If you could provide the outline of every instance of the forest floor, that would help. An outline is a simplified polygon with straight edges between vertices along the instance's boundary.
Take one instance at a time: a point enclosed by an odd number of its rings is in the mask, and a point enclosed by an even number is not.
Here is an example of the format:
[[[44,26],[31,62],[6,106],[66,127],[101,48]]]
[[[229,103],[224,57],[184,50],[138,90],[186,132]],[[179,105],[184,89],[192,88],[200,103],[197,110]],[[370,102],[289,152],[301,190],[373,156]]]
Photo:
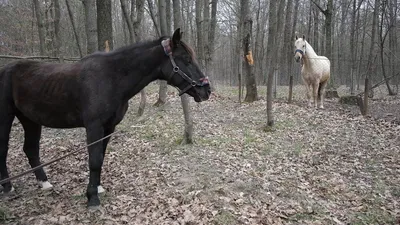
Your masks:
[[[372,101],[372,117],[361,117],[357,106],[340,105],[336,99],[328,99],[323,110],[306,108],[301,86],[295,89],[295,104],[288,104],[283,100],[278,100],[274,105],[275,128],[267,132],[263,129],[267,119],[265,97],[253,103],[237,104],[237,89],[220,86],[211,99],[200,104],[191,102],[195,131],[193,145],[180,145],[184,125],[180,100],[175,91],[170,91],[168,103],[161,109],[152,106],[158,96],[155,84],[147,87],[148,103],[144,117],[136,117],[139,97],[133,99],[126,117],[116,129],[121,132],[110,141],[102,171],[102,183],[106,191],[101,197],[101,209],[93,212],[87,210],[85,193],[88,180],[87,150],[45,168],[54,189],[50,191],[39,191],[33,173],[17,179],[13,183],[16,190],[12,195],[0,195],[0,224],[206,224],[389,224],[398,224],[400,216],[400,127],[397,123],[400,111],[390,107],[399,106],[400,98],[395,97]],[[41,155],[43,163],[85,145],[85,134],[83,129],[60,130],[44,128],[41,141]],[[21,126],[16,122],[11,133],[8,166],[12,176],[30,168],[27,160],[22,151],[23,135]],[[279,88],[278,98],[286,97],[286,88]],[[259,87],[261,96],[265,96],[265,87]],[[386,109],[379,104],[388,105]]]

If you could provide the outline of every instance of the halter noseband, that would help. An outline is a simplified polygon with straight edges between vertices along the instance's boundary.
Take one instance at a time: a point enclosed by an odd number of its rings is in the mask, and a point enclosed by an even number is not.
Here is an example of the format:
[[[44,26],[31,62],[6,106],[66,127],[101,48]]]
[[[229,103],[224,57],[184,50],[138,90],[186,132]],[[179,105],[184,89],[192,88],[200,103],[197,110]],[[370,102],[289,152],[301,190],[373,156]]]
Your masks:
[[[195,86],[202,87],[209,84],[209,82],[208,77],[200,78],[199,82],[196,81],[191,78],[184,72],[178,67],[172,55],[172,52],[170,43],[170,39],[166,39],[161,42],[161,44],[163,48],[165,53],[169,58],[173,67],[173,68],[167,80],[171,80],[172,76],[176,73],[178,74],[185,80],[190,84],[183,89],[184,90],[179,90],[179,96],[183,95],[185,93],[190,89]]]

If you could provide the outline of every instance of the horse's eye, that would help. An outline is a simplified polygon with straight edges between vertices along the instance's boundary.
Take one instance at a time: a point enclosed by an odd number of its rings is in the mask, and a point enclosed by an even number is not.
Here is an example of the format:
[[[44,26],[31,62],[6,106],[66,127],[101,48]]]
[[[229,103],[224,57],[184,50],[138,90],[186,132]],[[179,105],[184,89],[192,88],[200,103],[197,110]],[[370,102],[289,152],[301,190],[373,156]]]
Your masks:
[[[306,45],[303,45],[303,49],[305,46]]]

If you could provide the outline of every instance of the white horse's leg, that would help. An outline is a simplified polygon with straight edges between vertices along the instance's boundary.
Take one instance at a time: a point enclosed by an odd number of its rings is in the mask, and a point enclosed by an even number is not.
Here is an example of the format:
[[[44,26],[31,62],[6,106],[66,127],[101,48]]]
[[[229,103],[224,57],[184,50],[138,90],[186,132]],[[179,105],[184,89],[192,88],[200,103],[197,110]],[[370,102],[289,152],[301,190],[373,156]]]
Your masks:
[[[313,93],[314,107],[317,108],[318,108],[318,94],[319,82],[314,83],[312,85]]]
[[[306,81],[305,84],[306,90],[306,94],[308,105],[308,107],[311,107],[311,85],[309,85]]]
[[[321,85],[319,94],[320,96],[320,104],[319,108],[323,109],[324,107],[324,97],[326,89],[326,88],[328,81],[325,81],[320,84],[320,87]]]

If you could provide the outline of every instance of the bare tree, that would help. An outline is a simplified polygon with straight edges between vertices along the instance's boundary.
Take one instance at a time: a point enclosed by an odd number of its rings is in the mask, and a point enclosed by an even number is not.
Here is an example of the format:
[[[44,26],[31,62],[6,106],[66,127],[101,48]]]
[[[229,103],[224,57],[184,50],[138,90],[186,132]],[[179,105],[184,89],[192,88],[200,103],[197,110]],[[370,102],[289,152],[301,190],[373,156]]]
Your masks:
[[[78,50],[81,58],[83,57],[82,49],[80,45],[79,37],[75,24],[73,15],[69,2],[69,0],[65,0],[66,5],[71,24],[75,38]]]
[[[333,11],[333,0],[327,0],[325,9],[322,8],[319,3],[318,4],[316,0],[311,0],[325,16],[325,49],[324,54],[328,59],[332,60],[332,29]],[[328,82],[331,84],[334,83],[334,76],[331,75],[332,82]],[[332,74],[333,69],[331,69],[331,74]]]
[[[158,4],[159,16],[159,22],[160,26],[161,36],[166,36],[168,33],[168,29],[166,9],[166,0],[159,0]],[[159,87],[159,96],[157,102],[153,105],[157,106],[161,106],[165,104],[167,100],[167,89],[168,91],[167,81],[159,81],[160,86]]]
[[[43,57],[45,54],[45,35],[43,22],[43,18],[40,5],[39,0],[33,0],[35,11],[37,23],[39,36],[40,49],[40,53]]]
[[[98,49],[101,50],[105,49],[105,44],[107,40],[111,51],[113,48],[113,31],[112,24],[111,5],[111,1],[97,0],[96,0],[97,12],[98,42]]]
[[[246,91],[245,102],[252,102],[257,100],[257,88],[255,76],[252,68],[253,62],[251,46],[252,34],[252,26],[253,22],[250,13],[250,5],[249,1],[245,0],[241,0],[241,4],[240,23],[242,24],[243,30],[241,38],[243,43],[242,45],[243,49],[242,56],[244,58],[243,62],[243,66],[246,72]]]
[[[276,55],[277,51],[276,37],[277,23],[277,9],[276,11],[277,0],[270,0],[269,11],[269,15],[268,38],[268,48],[271,55]],[[272,127],[274,124],[274,117],[272,112],[273,106],[273,82],[274,74],[276,67],[276,62],[275,60],[271,60],[271,69],[269,70],[267,84],[267,127]]]
[[[129,15],[125,0],[120,0],[121,5],[121,9],[123,13],[124,18],[128,28],[129,34],[129,39],[131,44],[135,41],[141,41],[142,37],[140,34],[139,30],[141,26],[142,20],[143,22],[144,6],[144,0],[138,0],[136,1],[136,5],[132,5],[131,11],[131,15],[129,17]],[[146,93],[145,89],[142,89],[140,92],[141,99],[139,105],[138,112],[138,116],[143,116],[146,105],[147,100]],[[137,13],[135,17],[134,12],[133,14],[135,7]]]
[[[90,54],[96,51],[98,46],[97,32],[96,7],[96,0],[83,0],[83,2],[85,10],[85,26],[87,38],[87,54]]]
[[[61,58],[62,58],[61,49],[61,45],[62,41],[61,38],[62,38],[60,30],[60,23],[61,15],[60,10],[61,12],[60,4],[59,0],[54,0],[55,17],[54,18],[54,29],[56,41],[55,42],[55,55],[60,57]]]
[[[183,139],[181,143],[184,144],[192,144],[193,142],[193,120],[190,113],[189,97],[186,93],[181,96],[181,101],[184,114],[185,125]],[[181,11],[181,7],[180,0],[172,0],[173,6],[173,15],[174,29],[180,28],[182,25],[182,21],[180,11]]]
[[[387,21],[387,14],[388,6],[387,1],[382,1],[381,8],[380,22],[379,27],[379,37],[380,57],[381,61],[382,73],[383,76],[388,90],[388,94],[392,96],[396,94],[392,89],[389,82],[389,79],[387,78],[385,65],[384,54],[385,43],[387,36],[392,28],[392,24],[390,24],[390,19],[388,25],[385,29],[384,27],[384,23],[386,19]]]

